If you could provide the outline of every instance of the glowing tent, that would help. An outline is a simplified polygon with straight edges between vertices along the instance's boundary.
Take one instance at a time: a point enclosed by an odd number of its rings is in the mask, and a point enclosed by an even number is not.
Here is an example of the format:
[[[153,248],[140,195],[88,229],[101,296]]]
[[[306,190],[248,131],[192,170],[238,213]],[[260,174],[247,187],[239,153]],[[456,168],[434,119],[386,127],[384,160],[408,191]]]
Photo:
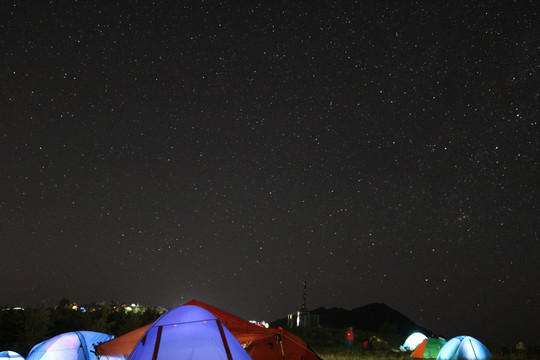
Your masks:
[[[488,349],[479,341],[472,337],[468,336],[458,336],[448,341],[442,348],[436,360],[485,360],[489,359],[493,356]]]
[[[221,321],[205,309],[191,305],[183,305],[166,312],[151,325],[130,354],[128,360],[172,360],[176,359],[205,360],[209,359],[220,360],[252,360],[250,356]]]
[[[300,338],[292,334],[281,328],[265,328],[250,322],[217,308],[196,300],[191,300],[185,304],[199,307],[205,309],[222,322],[225,327],[229,330],[254,360],[285,359],[319,360],[319,358]],[[152,324],[140,328],[97,346],[97,352],[101,355],[119,355],[128,356],[138,341]]]
[[[436,359],[439,353],[442,348],[446,343],[445,339],[439,338],[426,338],[421,342],[411,354],[411,358],[430,359]]]
[[[13,351],[1,351],[0,354],[0,360],[24,360],[24,357],[17,353]]]
[[[191,300],[187,304],[195,305],[204,308],[221,320],[245,348],[254,360],[288,359],[316,360],[320,359],[308,346],[303,340],[281,328],[265,328],[245,320],[241,318],[199,301],[195,300]]]
[[[418,345],[425,339],[429,339],[425,335],[419,332],[414,332],[406,339],[402,347],[406,350],[411,351],[415,350]]]
[[[35,345],[31,350],[26,359],[29,360],[93,360],[97,359],[93,345],[110,340],[114,336],[107,334],[89,331],[75,331],[61,334]],[[104,359],[112,359],[107,357]]]

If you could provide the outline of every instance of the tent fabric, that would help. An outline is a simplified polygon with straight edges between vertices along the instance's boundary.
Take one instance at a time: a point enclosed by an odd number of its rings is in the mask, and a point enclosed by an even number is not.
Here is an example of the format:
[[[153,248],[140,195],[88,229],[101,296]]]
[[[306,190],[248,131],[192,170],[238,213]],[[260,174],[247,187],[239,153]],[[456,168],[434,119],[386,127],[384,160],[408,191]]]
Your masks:
[[[34,346],[29,353],[26,359],[29,360],[95,360],[97,357],[94,351],[93,345],[110,340],[114,336],[107,334],[90,331],[75,331],[61,334],[40,343]]]
[[[458,336],[448,341],[442,348],[436,360],[486,360],[492,358],[492,355],[488,349],[481,342],[474,338],[469,336]]]
[[[216,317],[206,310],[196,306],[188,305],[183,305],[166,312],[151,325],[127,358],[131,360],[168,360],[179,359],[202,360],[208,359],[223,360],[248,360],[252,359],[227,328]]]
[[[421,342],[411,354],[411,358],[436,359],[439,353],[442,348],[446,343],[444,339],[440,338],[426,338]]]
[[[209,311],[222,321],[225,325],[245,348],[248,353],[256,360],[286,359],[287,360],[319,360],[320,358],[308,347],[306,343],[297,336],[292,334],[281,328],[265,328],[197,300],[192,300],[186,303],[202,307]]]
[[[122,358],[127,358],[139,340],[152,325],[152,323],[150,323],[106,342],[97,345],[96,350],[102,359],[103,356],[112,356]]]
[[[415,332],[408,336],[403,345],[404,350],[413,351],[417,348],[416,347],[424,340],[429,338],[423,334],[419,332]]]
[[[18,352],[10,351],[1,351],[0,354],[0,360],[24,360],[24,357],[17,353]]]
[[[238,341],[246,350],[253,359],[258,360],[282,359],[283,357],[287,360],[319,360],[320,358],[298,337],[288,332],[281,328],[276,329],[272,328],[268,329],[252,323],[241,318],[204,303],[197,300],[191,300],[184,305],[191,305],[200,307],[208,311],[221,321],[226,328],[231,332]],[[147,325],[142,328],[138,329],[97,346],[97,350],[100,355],[105,355],[122,354],[127,357],[135,345],[142,335],[137,336],[137,334],[143,334],[151,325]]]

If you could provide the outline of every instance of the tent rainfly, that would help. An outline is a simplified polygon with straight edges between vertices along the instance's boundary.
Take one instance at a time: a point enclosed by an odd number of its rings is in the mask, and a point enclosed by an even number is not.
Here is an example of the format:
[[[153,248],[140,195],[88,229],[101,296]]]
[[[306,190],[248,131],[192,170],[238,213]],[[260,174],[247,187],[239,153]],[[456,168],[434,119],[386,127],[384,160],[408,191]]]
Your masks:
[[[17,353],[18,352],[10,351],[1,351],[0,354],[0,360],[24,360],[24,357]]]
[[[114,336],[107,334],[90,331],[75,331],[61,334],[35,345],[31,350],[26,359],[29,360],[97,360],[93,345],[110,340]],[[107,357],[104,359],[114,359],[114,357]]]
[[[225,327],[229,330],[254,360],[258,360],[287,359],[320,360],[320,358],[298,337],[281,328],[265,328],[250,322],[217,308],[197,300],[191,300],[184,304],[196,306],[205,309],[222,322]],[[152,325],[152,323],[147,325],[97,346],[96,350],[101,356],[112,355],[122,355],[127,357],[139,340]]]
[[[486,360],[492,358],[492,354],[490,352],[481,342],[474,338],[469,336],[459,336],[451,339],[443,346],[438,355],[437,360]]]
[[[430,359],[436,359],[439,353],[442,348],[447,342],[442,338],[426,338],[421,342],[411,354],[411,358]]]
[[[419,332],[415,332],[408,336],[403,345],[403,348],[408,351],[414,351],[419,344],[425,339],[427,339],[427,336]]]
[[[166,312],[150,326],[128,357],[129,360],[170,360],[179,359],[202,360],[210,359],[221,360],[252,360],[250,356],[225,326],[218,319],[205,309],[191,305],[183,305]]]

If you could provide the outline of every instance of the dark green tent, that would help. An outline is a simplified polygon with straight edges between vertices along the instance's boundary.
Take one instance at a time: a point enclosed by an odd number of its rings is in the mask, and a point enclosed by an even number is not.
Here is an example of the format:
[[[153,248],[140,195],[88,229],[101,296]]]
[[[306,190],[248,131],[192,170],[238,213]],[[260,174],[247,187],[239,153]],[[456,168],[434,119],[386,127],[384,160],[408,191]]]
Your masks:
[[[372,336],[369,340],[369,344],[368,349],[373,350],[389,350],[389,347],[386,341],[382,339],[377,336]]]
[[[427,338],[422,341],[416,348],[411,355],[412,358],[432,359],[436,359],[441,349],[446,342],[443,338]]]

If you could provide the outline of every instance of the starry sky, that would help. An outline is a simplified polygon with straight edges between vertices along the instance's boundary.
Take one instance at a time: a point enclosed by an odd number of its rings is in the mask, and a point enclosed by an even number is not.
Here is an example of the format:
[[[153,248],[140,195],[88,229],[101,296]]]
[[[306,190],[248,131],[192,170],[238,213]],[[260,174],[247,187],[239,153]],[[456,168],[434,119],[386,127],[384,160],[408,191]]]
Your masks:
[[[383,302],[423,326],[445,336],[470,335],[486,343],[537,342],[540,319],[539,113],[540,28],[536,1],[329,1],[73,1],[5,2],[0,13],[0,45],[3,65],[0,70],[0,252],[3,258],[0,305],[57,304],[61,297],[84,303],[104,300],[173,307],[195,298],[247,319],[274,321],[301,308],[303,280],[308,282],[306,306],[311,309],[323,306],[351,309],[374,302]]]

